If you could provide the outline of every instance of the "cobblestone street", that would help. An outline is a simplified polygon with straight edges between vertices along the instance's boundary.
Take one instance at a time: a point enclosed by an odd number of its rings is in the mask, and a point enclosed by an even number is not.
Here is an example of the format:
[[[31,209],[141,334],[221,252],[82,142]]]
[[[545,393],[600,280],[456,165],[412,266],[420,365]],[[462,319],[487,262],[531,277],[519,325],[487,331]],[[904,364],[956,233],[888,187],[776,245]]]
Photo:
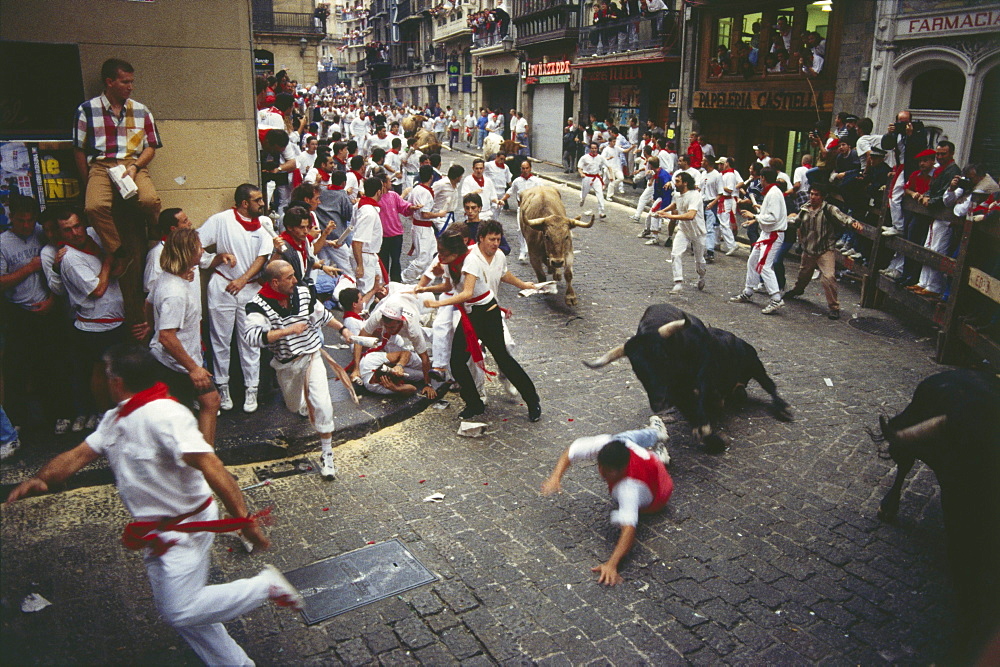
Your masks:
[[[894,413],[907,404],[918,381],[940,369],[923,331],[899,340],[874,336],[849,326],[850,317],[859,313],[857,285],[840,284],[844,319],[829,322],[818,281],[774,316],[763,316],[761,295],[754,306],[727,302],[742,286],[748,249],[709,265],[704,292],[696,290],[693,258],[685,255],[686,291],[671,297],[670,250],[644,245],[626,207],[609,203],[607,219],[575,232],[577,308],[565,307],[563,294],[520,298],[507,285],[499,301],[514,310],[515,354],[539,388],[543,411],[540,423],[528,423],[525,407],[490,384],[486,436],[474,440],[456,435],[462,401],[452,393],[448,409],[432,410],[336,449],[340,477],[327,483],[314,473],[288,477],[246,493],[255,508],[274,505],[271,552],[248,556],[232,534],[216,538],[211,580],[224,581],[253,574],[268,562],[286,570],[396,537],[441,580],[307,628],[298,615],[268,605],[229,624],[230,632],[258,664],[575,664],[859,664],[939,662],[947,656],[953,627],[940,499],[934,475],[920,463],[906,486],[897,524],[881,524],[874,514],[892,479],[890,462],[880,460],[864,428],[876,425],[878,411]],[[128,516],[109,485],[22,501],[2,509],[2,626],[5,664],[198,664],[193,651],[157,617],[140,557],[122,548],[118,536]],[[581,364],[626,341],[648,304],[668,301],[752,343],[796,416],[792,423],[776,422],[765,409],[766,393],[753,383],[747,407],[728,414],[721,427],[733,442],[726,454],[711,457],[694,444],[687,422],[667,413],[675,490],[666,511],[640,520],[637,545],[620,570],[625,582],[613,589],[600,586],[589,569],[607,559],[617,538],[606,486],[592,466],[571,467],[559,496],[543,497],[537,491],[563,449],[578,437],[642,427],[652,413],[627,360],[593,371]],[[512,247],[512,271],[532,281],[531,268],[516,261],[516,220],[510,213],[503,219]],[[21,599],[36,591],[54,604],[38,613],[22,613]],[[560,185],[569,216],[580,213],[578,190]],[[243,486],[256,481],[254,464],[232,468]],[[445,495],[441,503],[422,502],[435,491]]]

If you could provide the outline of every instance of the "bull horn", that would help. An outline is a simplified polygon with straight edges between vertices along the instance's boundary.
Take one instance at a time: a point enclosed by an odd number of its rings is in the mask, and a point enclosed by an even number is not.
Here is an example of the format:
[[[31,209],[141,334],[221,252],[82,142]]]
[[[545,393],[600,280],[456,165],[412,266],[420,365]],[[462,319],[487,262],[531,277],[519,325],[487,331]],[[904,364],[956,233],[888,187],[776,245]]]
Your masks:
[[[683,329],[687,324],[686,318],[670,322],[659,327],[658,332],[661,337],[665,339],[670,337],[674,334]]]
[[[546,217],[530,219],[525,220],[526,224],[534,228],[540,227],[546,223],[550,216],[546,216]]]
[[[592,361],[588,361],[584,360],[584,364],[588,367],[593,369],[600,368],[623,357],[625,353],[624,344],[613,349],[599,359]]]
[[[592,227],[596,219],[596,214],[588,211],[591,217],[590,221],[586,223],[581,222],[582,216],[585,214],[582,214],[573,219],[574,226],[581,228],[588,228]]]
[[[907,428],[899,430],[894,436],[897,441],[913,444],[934,437],[941,435],[946,424],[947,418],[945,415],[939,415],[926,420]]]

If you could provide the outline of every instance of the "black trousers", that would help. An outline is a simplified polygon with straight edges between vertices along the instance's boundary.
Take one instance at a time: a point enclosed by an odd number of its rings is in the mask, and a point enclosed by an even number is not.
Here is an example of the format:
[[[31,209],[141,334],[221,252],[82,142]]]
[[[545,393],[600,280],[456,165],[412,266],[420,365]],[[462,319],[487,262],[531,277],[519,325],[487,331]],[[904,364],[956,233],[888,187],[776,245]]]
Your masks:
[[[528,407],[538,403],[539,398],[533,382],[521,366],[509,353],[504,342],[501,310],[492,299],[488,304],[472,307],[469,317],[479,338],[492,355],[499,369],[518,391]],[[463,329],[460,325],[456,330],[453,341],[451,356],[451,373],[460,385],[460,394],[467,406],[482,406],[482,401],[479,395],[471,372],[468,366],[469,354]]]
[[[382,262],[389,274],[390,281],[401,282],[401,267],[400,262],[403,236],[401,235],[383,237],[382,245],[378,254]]]
[[[55,304],[46,312],[31,311],[7,302],[0,309],[6,324],[6,340],[4,346],[4,358],[5,410],[12,421],[21,425],[31,425],[35,410],[39,410],[50,420],[75,417],[67,372],[72,367],[68,353],[71,348],[70,327],[60,303]]]

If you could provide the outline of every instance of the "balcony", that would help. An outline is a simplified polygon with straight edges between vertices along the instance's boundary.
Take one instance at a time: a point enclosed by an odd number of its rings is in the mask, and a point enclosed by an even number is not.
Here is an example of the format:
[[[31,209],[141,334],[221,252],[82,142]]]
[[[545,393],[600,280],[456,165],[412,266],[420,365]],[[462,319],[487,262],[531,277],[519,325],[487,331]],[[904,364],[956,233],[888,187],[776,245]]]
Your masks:
[[[323,22],[310,13],[272,12],[254,10],[252,14],[252,25],[254,34],[301,35],[325,35]]]
[[[602,57],[606,56],[619,57],[627,53],[646,50],[655,50],[665,56],[680,56],[681,21],[678,12],[669,10],[661,12],[658,16],[625,18],[596,25],[585,26],[579,29],[578,50],[578,57]]]
[[[523,7],[531,12],[526,15],[518,15],[515,21],[518,31],[516,43],[518,48],[549,42],[564,40],[576,41],[578,37],[578,27],[579,23],[577,9],[571,5],[551,5],[543,7],[537,7],[531,3],[525,2]]]
[[[436,43],[442,42],[472,34],[472,29],[469,25],[469,21],[466,15],[460,8],[459,9],[440,14],[435,20],[434,33],[433,41]]]

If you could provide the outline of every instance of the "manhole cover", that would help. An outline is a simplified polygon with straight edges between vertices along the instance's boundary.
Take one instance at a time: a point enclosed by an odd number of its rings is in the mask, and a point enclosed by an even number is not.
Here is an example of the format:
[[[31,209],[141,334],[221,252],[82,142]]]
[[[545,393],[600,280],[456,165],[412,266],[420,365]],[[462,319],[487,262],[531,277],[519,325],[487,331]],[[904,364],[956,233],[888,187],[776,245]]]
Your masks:
[[[913,336],[894,320],[872,317],[857,317],[849,320],[849,325],[864,332],[876,335],[899,339],[908,338]]]
[[[297,587],[305,599],[305,606],[302,612],[307,624],[311,625],[339,614],[437,580],[436,576],[420,563],[398,539],[388,541],[314,563],[286,573],[288,580]]]

